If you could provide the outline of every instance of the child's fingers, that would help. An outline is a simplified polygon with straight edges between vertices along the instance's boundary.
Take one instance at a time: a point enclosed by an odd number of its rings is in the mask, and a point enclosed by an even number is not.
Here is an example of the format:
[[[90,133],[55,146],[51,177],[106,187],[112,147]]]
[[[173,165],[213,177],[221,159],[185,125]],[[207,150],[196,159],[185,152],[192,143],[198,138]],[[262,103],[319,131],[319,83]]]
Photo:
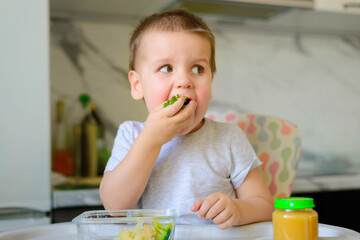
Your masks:
[[[201,206],[204,201],[204,199],[200,200],[197,200],[194,204],[194,205],[190,207],[190,210],[194,212],[198,211],[199,210]]]
[[[162,103],[158,105],[154,108],[153,112],[154,111],[158,111],[164,109],[164,105],[163,107],[164,103]]]
[[[228,219],[234,215],[234,213],[230,211],[229,207],[228,209],[224,209],[221,211],[216,215],[212,217],[212,221],[216,224],[218,225],[223,223],[228,220]]]
[[[208,211],[204,217],[207,220],[212,220],[216,217],[220,215],[224,212],[226,206],[221,206],[223,205],[219,204],[219,201],[215,203]]]
[[[235,224],[233,224],[235,221],[235,217],[234,215],[230,215],[224,222],[223,220],[224,218],[218,221],[216,218],[217,218],[217,217],[212,221],[216,224],[217,224],[218,228],[222,229],[226,229],[231,227]],[[220,223],[216,223],[217,222],[218,222]]]
[[[190,101],[188,105],[186,105],[186,107],[180,111],[173,117],[175,121],[179,122],[180,123],[185,121],[192,117],[196,109],[197,103],[193,101]]]
[[[200,218],[204,218],[212,207],[212,206],[216,204],[217,200],[218,202],[220,198],[215,194],[213,194],[206,198],[205,200],[202,204],[199,211],[198,215]],[[207,219],[208,220],[212,218]]]
[[[170,117],[174,116],[178,111],[179,113],[179,111],[183,105],[185,100],[183,97],[180,97],[176,102],[171,105],[168,106],[164,108],[167,110],[165,111],[167,116]]]

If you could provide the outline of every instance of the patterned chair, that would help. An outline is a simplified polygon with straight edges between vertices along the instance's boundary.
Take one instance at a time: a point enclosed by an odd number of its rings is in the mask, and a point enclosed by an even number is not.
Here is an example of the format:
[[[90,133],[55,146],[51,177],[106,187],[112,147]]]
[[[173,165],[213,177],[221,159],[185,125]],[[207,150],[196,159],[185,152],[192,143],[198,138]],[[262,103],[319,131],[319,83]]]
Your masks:
[[[209,111],[206,116],[211,119],[224,122],[230,122],[238,125],[246,134],[258,157],[263,163],[261,166],[261,172],[270,191],[274,198],[289,197],[291,194],[291,189],[295,176],[301,153],[301,138],[296,126],[291,122],[275,117],[257,114],[243,113],[238,113],[234,111],[223,112],[223,113]]]

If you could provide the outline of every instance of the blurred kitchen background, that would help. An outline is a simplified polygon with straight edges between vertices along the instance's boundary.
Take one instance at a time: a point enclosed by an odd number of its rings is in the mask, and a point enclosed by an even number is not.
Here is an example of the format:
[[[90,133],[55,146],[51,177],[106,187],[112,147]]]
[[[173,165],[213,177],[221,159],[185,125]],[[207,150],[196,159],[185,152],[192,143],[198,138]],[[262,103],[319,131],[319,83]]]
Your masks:
[[[25,216],[33,216],[44,212],[48,222],[68,221],[82,211],[101,208],[97,187],[101,178],[104,165],[111,151],[118,126],[125,120],[145,121],[147,113],[144,102],[131,99],[127,77],[128,67],[128,44],[130,35],[138,20],[152,13],[174,7],[184,7],[204,18],[216,36],[216,56],[217,70],[213,85],[213,98],[209,110],[222,112],[231,111],[258,113],[276,116],[290,121],[297,125],[302,136],[303,151],[294,185],[294,195],[312,196],[323,208],[318,210],[321,222],[352,228],[359,231],[352,223],[340,222],[338,215],[328,216],[324,212],[339,201],[359,201],[360,194],[360,0],[218,0],[214,1],[188,0],[102,0],[52,0],[48,2],[41,0],[4,0],[5,6],[0,12],[0,24],[1,28],[0,49],[4,53],[0,58],[1,99],[0,176],[0,208],[7,210],[0,219],[8,219],[12,212],[18,213],[21,204],[34,210],[25,212]],[[43,191],[45,207],[14,201],[11,196],[24,196],[16,192],[21,190],[26,195],[32,183],[24,184],[12,173],[22,166],[26,167],[25,176],[41,167],[46,174],[43,178],[35,181],[46,182],[38,188],[50,189]],[[32,164],[31,156],[19,166],[17,160],[25,155],[14,152],[25,150],[18,142],[19,137],[27,147],[22,130],[33,144],[38,143],[37,165]],[[30,63],[41,61],[36,68],[40,77],[26,78],[34,71]],[[31,56],[36,58],[17,61],[15,57]],[[9,66],[8,54],[14,56],[13,52],[17,53]],[[28,81],[24,84],[21,80],[11,81],[18,76]],[[43,137],[33,138],[39,129]],[[13,110],[20,106],[28,113]],[[12,35],[14,29],[22,34]],[[10,197],[5,197],[12,186]],[[9,129],[16,129],[18,133],[14,134]],[[32,128],[34,122],[38,124],[38,128]],[[16,116],[22,118],[13,122]]]

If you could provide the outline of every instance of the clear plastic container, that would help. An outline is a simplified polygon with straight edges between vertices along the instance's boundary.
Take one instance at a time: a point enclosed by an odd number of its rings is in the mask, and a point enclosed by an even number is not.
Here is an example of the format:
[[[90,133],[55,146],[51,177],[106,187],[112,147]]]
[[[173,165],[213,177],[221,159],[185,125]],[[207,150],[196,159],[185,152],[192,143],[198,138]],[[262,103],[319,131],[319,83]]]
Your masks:
[[[315,206],[312,198],[306,198],[294,197],[292,198],[281,198],[275,200],[275,210],[272,216],[273,226],[274,240],[318,240],[318,216],[317,212],[313,208]]]
[[[138,209],[134,210],[120,210],[108,211],[104,210],[100,211],[89,211],[85,212],[73,219],[73,223],[77,225],[78,240],[88,240],[107,239],[112,240],[135,239],[136,234],[141,234],[146,237],[140,238],[144,240],[151,240],[151,236],[154,237],[158,234],[164,236],[159,239],[168,240],[173,240],[175,225],[176,213],[174,209]],[[152,235],[150,235],[144,231],[152,231]],[[119,237],[121,233],[123,237]]]

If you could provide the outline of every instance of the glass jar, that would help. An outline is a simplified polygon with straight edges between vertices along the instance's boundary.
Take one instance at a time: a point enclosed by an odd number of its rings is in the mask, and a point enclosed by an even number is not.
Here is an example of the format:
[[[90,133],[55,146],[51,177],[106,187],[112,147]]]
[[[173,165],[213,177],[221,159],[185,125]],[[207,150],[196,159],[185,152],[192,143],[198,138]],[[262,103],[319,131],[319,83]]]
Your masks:
[[[272,216],[273,228],[274,240],[318,240],[318,216],[317,212],[313,208],[315,207],[314,202],[312,198],[292,197],[286,198],[275,199],[275,206],[276,210],[274,211]]]

